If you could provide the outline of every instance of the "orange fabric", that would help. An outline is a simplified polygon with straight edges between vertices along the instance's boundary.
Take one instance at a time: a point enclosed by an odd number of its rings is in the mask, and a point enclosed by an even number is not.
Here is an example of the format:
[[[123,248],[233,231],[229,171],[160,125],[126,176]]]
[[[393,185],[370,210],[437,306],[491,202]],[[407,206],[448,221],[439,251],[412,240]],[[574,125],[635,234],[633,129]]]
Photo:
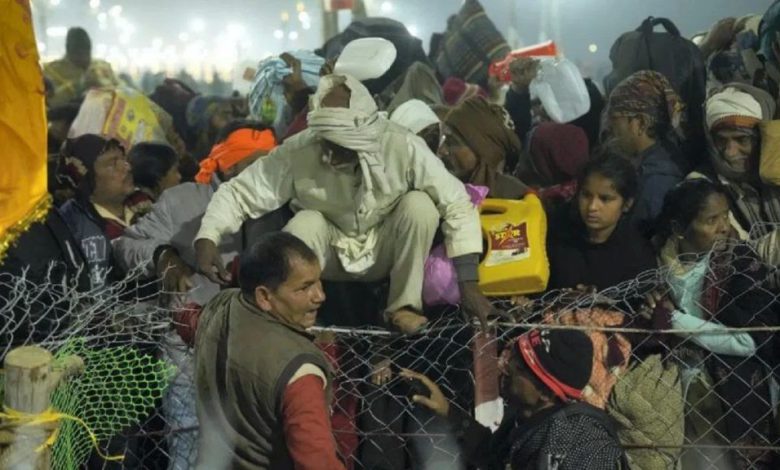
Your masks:
[[[218,170],[225,171],[243,160],[259,151],[269,151],[277,146],[276,138],[271,130],[260,131],[244,128],[232,132],[225,141],[215,145],[209,155],[200,162],[200,170],[195,178],[198,183],[206,184],[210,183],[214,172]]]
[[[3,146],[3,170],[0,174],[0,264],[5,253],[20,235],[26,231],[32,223],[43,220],[48,212],[51,200],[47,191],[47,133],[44,98],[44,88],[29,1],[0,0],[0,93],[0,140]]]
[[[285,387],[282,406],[284,435],[286,444],[296,470],[345,470],[343,463],[338,459],[336,443],[331,428],[328,404],[323,389],[323,383],[321,378],[315,375],[306,375]]]
[[[585,331],[591,339],[594,347],[593,367],[588,387],[582,392],[582,400],[598,408],[605,409],[610,394],[619,376],[627,370],[631,351],[631,344],[621,333],[608,333],[597,330]],[[622,313],[596,308],[560,312],[556,314],[548,314],[544,321],[548,323],[562,325],[571,325],[591,327],[620,327],[623,323],[625,317]],[[622,356],[619,364],[610,364],[608,357],[610,353],[610,348],[615,348]]]
[[[747,116],[730,116],[721,119],[712,124],[712,132],[725,128],[753,128],[757,126],[762,122],[759,119]]]

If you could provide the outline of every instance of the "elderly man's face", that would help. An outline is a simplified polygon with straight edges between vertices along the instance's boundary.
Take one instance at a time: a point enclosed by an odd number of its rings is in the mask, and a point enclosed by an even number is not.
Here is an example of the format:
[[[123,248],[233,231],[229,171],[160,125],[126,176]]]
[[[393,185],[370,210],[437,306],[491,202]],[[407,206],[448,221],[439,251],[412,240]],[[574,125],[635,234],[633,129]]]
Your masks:
[[[724,158],[728,164],[734,171],[741,172],[748,172],[755,168],[758,158],[760,149],[758,132],[754,129],[744,128],[725,128],[714,132],[713,137],[714,145]]]

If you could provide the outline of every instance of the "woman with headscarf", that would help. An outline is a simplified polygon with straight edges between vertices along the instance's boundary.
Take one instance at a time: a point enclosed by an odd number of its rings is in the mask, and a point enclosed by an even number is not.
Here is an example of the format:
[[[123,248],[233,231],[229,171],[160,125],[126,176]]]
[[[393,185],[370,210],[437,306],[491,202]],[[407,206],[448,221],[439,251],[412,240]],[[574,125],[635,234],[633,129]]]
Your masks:
[[[734,329],[755,327],[762,328],[778,326],[777,312],[771,307],[777,294],[768,287],[768,270],[750,247],[734,239],[729,220],[728,194],[723,187],[705,180],[684,181],[667,194],[661,214],[654,225],[655,233],[653,240],[658,252],[659,264],[665,268],[666,296],[654,298],[652,319],[658,329],[688,331],[665,339],[674,345],[673,356],[682,372],[684,393],[686,400],[686,441],[696,444],[725,446],[703,456],[696,449],[683,453],[683,468],[703,468],[712,465],[722,468],[778,468],[770,451],[754,448],[774,444],[776,435],[772,420],[770,383],[778,361],[775,334],[765,330],[739,331]],[[729,445],[742,447],[728,450]]]
[[[551,122],[546,122],[538,125],[529,135],[530,140],[527,151],[520,160],[515,172],[519,179],[536,189],[543,200],[554,201],[558,200],[569,201],[577,191],[577,181],[583,168],[589,159],[588,144],[588,139],[583,129],[571,124],[559,124]]]
[[[685,119],[685,106],[666,77],[655,71],[640,71],[628,77],[615,88],[610,96],[606,114],[605,129],[619,150],[625,153],[637,166],[639,174],[639,195],[636,201],[633,216],[634,223],[643,228],[651,220],[659,215],[666,193],[683,179],[689,166],[680,151],[678,144],[683,136],[683,127]]]
[[[521,198],[530,190],[525,184],[516,178],[504,173],[505,169],[513,169],[517,164],[522,146],[514,131],[514,124],[505,110],[499,106],[491,104],[480,97],[474,97],[465,101],[449,112],[444,121],[444,136],[440,151],[440,155],[448,169],[463,182],[489,188],[488,198],[515,199]]]

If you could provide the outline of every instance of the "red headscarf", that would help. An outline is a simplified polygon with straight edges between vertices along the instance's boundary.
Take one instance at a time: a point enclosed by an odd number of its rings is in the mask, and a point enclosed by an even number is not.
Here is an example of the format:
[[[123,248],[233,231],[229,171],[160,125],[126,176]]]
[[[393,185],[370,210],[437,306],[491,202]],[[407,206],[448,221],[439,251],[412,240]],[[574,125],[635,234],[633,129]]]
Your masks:
[[[589,150],[588,138],[582,129],[574,125],[546,122],[538,125],[533,132],[530,144],[530,151],[534,167],[539,176],[544,180],[544,186],[564,183],[578,178],[581,171],[588,160]]]
[[[195,179],[198,183],[209,184],[213,174],[216,170],[225,171],[236,164],[260,151],[268,152],[277,146],[276,138],[271,130],[258,131],[254,129],[242,128],[231,133],[226,140],[214,146],[209,156],[200,162],[200,170]]]

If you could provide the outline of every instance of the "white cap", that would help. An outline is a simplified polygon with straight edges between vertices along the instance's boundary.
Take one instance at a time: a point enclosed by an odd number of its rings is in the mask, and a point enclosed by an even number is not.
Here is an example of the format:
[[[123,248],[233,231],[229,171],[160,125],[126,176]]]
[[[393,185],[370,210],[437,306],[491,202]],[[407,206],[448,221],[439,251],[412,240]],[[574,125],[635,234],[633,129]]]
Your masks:
[[[403,103],[395,109],[389,119],[417,134],[426,128],[434,124],[438,124],[440,121],[438,117],[428,105],[422,101],[417,99],[412,99]]]
[[[350,75],[361,81],[381,77],[393,64],[397,55],[397,51],[393,43],[385,39],[376,37],[370,37],[353,40],[345,46],[334,67],[334,74],[345,74]]]

